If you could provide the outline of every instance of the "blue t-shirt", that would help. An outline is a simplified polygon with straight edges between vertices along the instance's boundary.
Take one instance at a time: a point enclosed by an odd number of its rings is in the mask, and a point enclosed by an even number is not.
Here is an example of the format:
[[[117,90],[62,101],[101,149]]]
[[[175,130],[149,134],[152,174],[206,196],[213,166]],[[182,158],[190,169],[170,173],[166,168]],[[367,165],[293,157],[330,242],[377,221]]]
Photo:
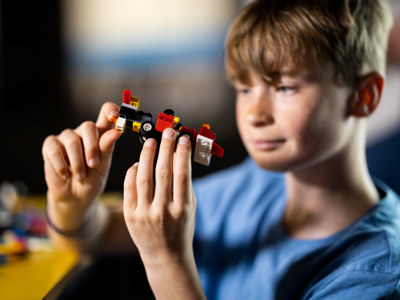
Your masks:
[[[242,164],[221,172],[196,180],[194,186],[197,199],[197,206],[194,248],[200,278],[208,299],[376,299],[400,299],[400,201],[399,196],[382,183],[375,182],[382,196],[381,201],[372,208],[359,220],[347,228],[336,234],[327,238],[315,240],[303,240],[291,238],[286,234],[281,222],[286,202],[284,175],[259,169],[251,159],[247,159]]]

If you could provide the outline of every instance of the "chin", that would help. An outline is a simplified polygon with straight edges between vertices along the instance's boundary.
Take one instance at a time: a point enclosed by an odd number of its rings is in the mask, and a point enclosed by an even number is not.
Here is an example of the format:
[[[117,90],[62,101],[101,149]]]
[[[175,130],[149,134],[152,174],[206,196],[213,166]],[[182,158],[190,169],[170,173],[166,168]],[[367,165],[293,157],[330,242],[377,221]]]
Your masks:
[[[281,165],[267,163],[255,161],[255,162],[261,169],[273,172],[282,173],[284,173],[291,170]]]
[[[274,151],[270,152],[256,151],[247,151],[252,158],[255,163],[262,169],[281,173],[293,171],[299,168],[303,165],[302,158],[298,157],[293,154],[288,153],[285,151]]]
[[[291,170],[291,164],[287,162],[285,162],[281,160],[274,159],[262,157],[260,157],[256,155],[252,155],[250,154],[253,160],[257,165],[259,167],[262,169],[275,172],[283,173]]]

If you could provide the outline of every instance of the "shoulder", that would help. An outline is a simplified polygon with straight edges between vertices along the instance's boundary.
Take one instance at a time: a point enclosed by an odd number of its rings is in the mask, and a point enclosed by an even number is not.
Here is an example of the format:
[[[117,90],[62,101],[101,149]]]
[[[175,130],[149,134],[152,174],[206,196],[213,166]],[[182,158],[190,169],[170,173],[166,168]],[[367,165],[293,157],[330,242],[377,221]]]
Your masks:
[[[370,252],[375,252],[379,249],[385,259],[385,268],[394,272],[400,275],[400,197],[395,192],[382,182],[375,179],[375,183],[381,195],[381,201],[370,210],[359,222],[355,224],[353,235],[357,236],[364,237],[365,249],[366,253],[368,248]]]
[[[400,274],[400,197],[380,181],[374,181],[380,192],[383,199],[361,219],[350,228],[335,242],[325,252],[325,264],[310,291],[320,300],[333,295],[344,297],[350,296],[355,299],[376,299],[381,298],[398,299]]]

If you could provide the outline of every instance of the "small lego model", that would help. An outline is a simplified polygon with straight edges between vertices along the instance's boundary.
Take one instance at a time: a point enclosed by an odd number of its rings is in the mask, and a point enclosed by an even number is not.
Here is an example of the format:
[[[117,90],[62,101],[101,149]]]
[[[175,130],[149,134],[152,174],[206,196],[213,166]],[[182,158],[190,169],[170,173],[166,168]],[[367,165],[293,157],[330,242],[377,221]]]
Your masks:
[[[133,131],[138,132],[140,141],[142,144],[149,138],[153,138],[160,142],[162,132],[167,128],[173,128],[179,135],[179,137],[186,134],[190,138],[194,152],[193,160],[198,163],[207,166],[210,164],[211,156],[214,155],[222,158],[224,150],[219,145],[215,143],[216,135],[211,130],[209,124],[203,124],[198,133],[196,130],[183,126],[179,117],[176,117],[175,112],[171,109],[167,109],[158,114],[156,125],[152,122],[152,114],[143,112],[139,110],[140,98],[133,96],[132,95],[130,90],[123,90],[123,101],[120,110],[119,117],[114,119],[115,129],[120,132],[123,133],[127,127],[131,127]]]

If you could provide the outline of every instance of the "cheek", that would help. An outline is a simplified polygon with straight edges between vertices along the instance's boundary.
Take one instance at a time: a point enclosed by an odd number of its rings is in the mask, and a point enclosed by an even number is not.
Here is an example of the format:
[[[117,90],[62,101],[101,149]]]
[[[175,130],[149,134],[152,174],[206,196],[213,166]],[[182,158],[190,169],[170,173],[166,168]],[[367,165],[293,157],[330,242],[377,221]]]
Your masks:
[[[246,109],[243,104],[240,103],[240,101],[236,100],[236,123],[240,134],[241,136],[243,131],[244,133],[245,119],[246,115],[245,110]]]
[[[326,137],[328,121],[329,116],[321,110],[321,108],[316,105],[312,105],[307,103],[294,107],[282,107],[282,111],[284,111],[284,117],[280,120],[282,121],[281,126],[285,127],[284,131],[293,142],[291,144],[295,151],[309,152],[315,150],[322,141]]]
[[[299,107],[288,115],[292,120],[287,120],[287,124],[291,123],[291,131],[296,142],[294,147],[296,147],[298,152],[302,152],[305,156],[312,155],[318,156],[318,153],[323,152],[328,152],[332,149],[336,148],[340,139],[340,130],[338,130],[342,121],[341,116],[338,111],[329,107],[329,105],[316,105],[308,107]]]

